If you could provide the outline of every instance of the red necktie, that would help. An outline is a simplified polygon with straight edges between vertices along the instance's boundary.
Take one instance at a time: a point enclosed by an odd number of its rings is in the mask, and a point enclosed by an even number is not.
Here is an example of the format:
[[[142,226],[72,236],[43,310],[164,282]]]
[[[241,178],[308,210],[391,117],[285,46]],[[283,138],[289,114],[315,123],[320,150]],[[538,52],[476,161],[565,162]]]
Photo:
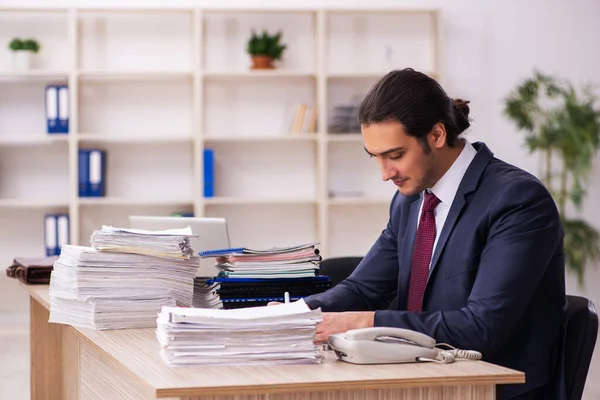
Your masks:
[[[429,267],[432,255],[436,234],[436,230],[434,210],[441,201],[432,193],[426,192],[414,245],[412,259],[409,289],[407,306],[407,310],[412,311],[421,311],[422,307],[422,302],[429,272]]]

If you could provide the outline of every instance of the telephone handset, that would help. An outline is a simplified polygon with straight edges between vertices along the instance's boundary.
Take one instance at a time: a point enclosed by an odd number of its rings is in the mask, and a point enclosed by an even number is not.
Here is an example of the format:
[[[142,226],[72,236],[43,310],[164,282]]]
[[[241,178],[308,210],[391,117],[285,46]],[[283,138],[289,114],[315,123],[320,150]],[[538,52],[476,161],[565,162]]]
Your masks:
[[[481,359],[481,354],[475,351],[459,350],[445,350],[436,348],[436,340],[422,333],[400,328],[384,327],[375,327],[349,330],[345,333],[329,335],[329,344],[339,359],[356,364],[379,364],[402,363],[425,361],[431,361],[443,363],[449,363],[457,359]]]

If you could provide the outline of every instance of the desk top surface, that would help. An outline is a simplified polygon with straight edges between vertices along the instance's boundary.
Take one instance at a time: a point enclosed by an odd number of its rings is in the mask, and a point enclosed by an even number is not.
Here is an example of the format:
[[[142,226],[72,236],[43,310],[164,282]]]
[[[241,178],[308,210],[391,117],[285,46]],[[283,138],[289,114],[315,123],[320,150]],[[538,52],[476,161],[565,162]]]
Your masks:
[[[223,395],[285,392],[311,390],[344,390],[468,384],[490,385],[526,382],[524,373],[481,361],[458,361],[451,364],[419,363],[388,365],[356,365],[336,360],[334,353],[329,351],[322,364],[300,365],[228,366],[200,366],[168,367],[161,357],[159,345],[153,328],[99,331],[70,327],[83,340],[113,359],[156,390],[157,397],[208,395]],[[47,285],[23,285],[33,298],[48,310],[50,301]]]

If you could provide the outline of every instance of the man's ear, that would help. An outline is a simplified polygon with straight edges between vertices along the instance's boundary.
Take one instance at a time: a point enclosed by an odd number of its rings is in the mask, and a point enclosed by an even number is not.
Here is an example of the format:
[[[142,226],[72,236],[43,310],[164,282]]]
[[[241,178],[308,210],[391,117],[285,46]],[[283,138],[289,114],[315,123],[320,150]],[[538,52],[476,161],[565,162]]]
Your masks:
[[[438,121],[433,127],[431,133],[431,141],[430,145],[438,149],[442,148],[446,143],[446,130],[444,124]]]

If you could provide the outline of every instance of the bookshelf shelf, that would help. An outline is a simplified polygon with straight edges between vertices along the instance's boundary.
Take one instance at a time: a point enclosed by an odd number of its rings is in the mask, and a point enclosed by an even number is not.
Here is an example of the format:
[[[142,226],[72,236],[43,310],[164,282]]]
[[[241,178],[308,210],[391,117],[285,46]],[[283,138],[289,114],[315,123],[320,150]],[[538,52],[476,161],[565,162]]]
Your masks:
[[[65,208],[65,209],[69,207],[69,200],[56,200],[34,199],[28,199],[14,198],[10,199],[4,198],[0,200],[0,208],[4,208],[33,209],[48,209]]]
[[[355,72],[331,72],[327,73],[327,79],[354,79],[358,78],[363,79],[371,79],[375,80],[385,75],[388,71],[376,72],[368,72],[370,71],[362,72],[359,71]]]
[[[250,142],[307,142],[316,141],[319,137],[315,134],[311,134],[304,133],[300,134],[278,135],[244,136],[225,136],[221,137],[217,136],[206,136],[202,139],[207,143],[227,143]]]
[[[170,80],[180,80],[191,79],[194,74],[190,71],[171,71],[159,70],[155,71],[137,70],[125,71],[127,70],[104,70],[88,71],[80,70],[77,74],[81,80],[92,81],[118,81],[123,80],[127,81]]]
[[[344,197],[330,198],[328,202],[328,206],[353,206],[368,205],[372,205],[376,206],[385,205],[389,206],[392,198],[391,196],[389,197]]]
[[[0,146],[29,146],[50,145],[58,143],[67,143],[69,138],[67,134],[48,135],[36,134],[25,134],[21,135],[17,134],[2,134],[0,137]]]
[[[78,199],[78,203],[83,206],[184,206],[182,207],[191,206],[193,203],[191,199],[149,199],[127,198],[110,197],[90,198],[82,197]]]
[[[69,75],[69,70],[59,71],[40,70],[20,71],[4,71],[0,70],[0,80],[19,80],[34,79],[47,80],[62,79],[66,80]]]
[[[111,134],[102,134],[88,133],[86,134],[79,134],[78,139],[81,144],[92,145],[99,144],[122,143],[126,144],[139,143],[144,143],[149,144],[153,143],[160,144],[167,143],[165,144],[174,143],[191,143],[194,138],[190,135],[171,135],[171,134],[162,136],[152,135]]]
[[[283,198],[278,198],[258,197],[254,198],[250,197],[216,197],[214,198],[205,198],[203,202],[207,205],[279,205],[317,205],[317,199]]]
[[[333,134],[328,134],[327,137],[327,141],[330,142],[339,142],[343,143],[352,142],[358,142],[362,143],[362,135],[359,133],[337,133]]]
[[[391,70],[411,66],[443,81],[442,30],[439,11],[417,7],[382,10],[371,9],[315,8],[290,9],[196,8],[4,8],[0,8],[0,43],[8,42],[13,35],[39,38],[42,48],[34,70],[15,71],[9,51],[0,52],[0,212],[9,219],[5,229],[23,220],[40,227],[31,236],[43,241],[43,216],[46,209],[69,213],[72,244],[87,244],[92,231],[102,225],[126,225],[131,214],[166,215],[182,211],[200,217],[227,217],[232,245],[263,247],[287,245],[302,241],[319,241],[323,256],[363,255],[387,223],[389,204],[396,188],[389,182],[382,182],[378,164],[365,153],[354,113],[356,105],[377,79]],[[87,147],[107,151],[106,197],[95,198],[78,196],[78,151]],[[282,41],[289,47],[272,70],[253,70],[246,48],[252,30],[283,31]],[[69,135],[46,135],[45,86],[56,82],[69,84]],[[203,197],[204,150],[210,148],[214,156],[214,197]],[[43,243],[31,243],[31,254],[43,254]],[[2,248],[0,261],[8,262],[15,255]],[[296,115],[306,104],[304,124]],[[306,124],[316,114],[316,125]]]
[[[272,70],[252,70],[230,71],[225,70],[221,71],[205,71],[203,74],[206,79],[235,79],[240,78],[244,79],[267,78],[313,78],[317,75],[313,72],[296,70],[274,69]]]

